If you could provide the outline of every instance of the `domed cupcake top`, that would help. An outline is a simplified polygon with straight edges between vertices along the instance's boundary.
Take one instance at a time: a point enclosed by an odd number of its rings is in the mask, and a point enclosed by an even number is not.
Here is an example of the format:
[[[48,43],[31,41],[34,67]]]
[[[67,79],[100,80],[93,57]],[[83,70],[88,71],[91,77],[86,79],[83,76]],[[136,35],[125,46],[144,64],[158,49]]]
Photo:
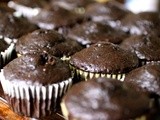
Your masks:
[[[8,64],[4,67],[4,75],[5,79],[10,81],[13,82],[19,82],[30,85],[44,85],[51,84],[65,80],[69,79],[71,76],[70,70],[68,65],[64,63],[60,60],[48,54],[27,54],[29,55],[24,55],[15,59]]]
[[[88,45],[96,43],[100,41],[103,41],[115,43],[117,44],[121,42],[126,36],[127,35],[123,32],[117,30],[117,31],[110,27],[110,26],[95,22],[85,22],[81,24],[79,24],[74,27],[69,31],[68,36],[73,39],[74,39],[83,45]]]
[[[86,15],[92,17],[90,18],[94,21],[102,22],[110,24],[110,21],[114,22],[115,24],[117,19],[118,20],[119,20],[125,16],[129,13],[132,13],[126,9],[123,5],[123,4],[120,3],[116,1],[106,1],[108,2],[100,3],[96,3],[89,5],[86,9]]]
[[[127,74],[126,78],[124,80],[125,83],[130,83],[130,84],[135,86],[139,91],[143,91],[149,93],[151,95],[153,94],[154,95],[156,94],[160,96],[160,65],[156,65],[148,64],[133,70]]]
[[[84,49],[79,52],[76,53],[71,57],[70,64],[79,69],[86,71],[100,73],[124,73],[128,72],[134,68],[137,67],[138,63],[138,58],[133,54],[120,48],[119,46],[108,42],[102,42],[92,45],[88,48]]]
[[[14,15],[8,14],[0,14],[1,19],[0,20],[0,35],[4,36],[5,37],[9,37],[7,38],[14,39],[12,38],[16,39],[27,33],[28,33],[38,28],[34,25],[30,23],[24,18],[19,18],[12,16]]]
[[[55,31],[50,30],[46,30],[38,29],[40,30],[36,30],[31,33],[25,35],[21,37],[18,41],[16,45],[16,50],[19,54],[24,55],[22,54],[35,53],[39,52],[42,53],[49,53],[58,57],[63,57],[63,55],[68,56],[69,56],[78,51],[82,49],[82,48],[76,41],[69,39],[64,38],[63,35],[60,34]]]
[[[120,44],[121,48],[122,48],[129,51],[136,53],[137,57],[141,59],[145,59],[149,61],[159,61],[160,59],[160,55],[159,57],[160,51],[160,39],[158,37],[151,35],[136,35],[132,36],[126,39]]]
[[[136,91],[121,82],[117,80],[102,78],[94,79],[96,78],[93,79],[86,82],[82,82],[72,87],[65,96],[62,101],[61,107],[64,114],[65,115],[70,119],[74,119],[78,118],[80,120],[96,120],[100,119],[107,120],[121,120],[134,118],[139,117],[145,113],[148,108],[149,110],[149,98],[141,93]]]
[[[30,21],[35,24],[37,24],[40,28],[52,30],[50,29],[57,29],[63,27],[70,27],[79,22],[82,22],[84,17],[82,15],[74,13],[73,11],[70,11],[60,7],[56,6],[57,7],[50,8],[50,7],[45,9],[41,9],[41,10],[37,15],[30,18]]]
[[[52,53],[52,50],[54,53],[54,49],[56,48],[52,47],[60,43],[65,41],[65,38],[60,34],[55,31],[44,30],[38,29],[40,30],[36,30],[31,33],[25,35],[20,38],[17,42],[16,47],[16,51],[17,51],[21,54],[23,54],[39,52],[39,51]]]

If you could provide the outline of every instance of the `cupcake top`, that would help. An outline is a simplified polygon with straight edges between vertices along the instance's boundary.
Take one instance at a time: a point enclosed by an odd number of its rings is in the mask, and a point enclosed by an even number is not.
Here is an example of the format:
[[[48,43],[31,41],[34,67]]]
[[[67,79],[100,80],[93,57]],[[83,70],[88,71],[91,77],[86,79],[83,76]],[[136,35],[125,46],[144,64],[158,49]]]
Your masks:
[[[132,119],[138,117],[139,117],[144,114],[149,107],[149,99],[145,95],[140,92],[138,92],[119,81],[117,80],[109,79],[105,78],[101,78],[95,79],[94,77],[94,79],[84,82],[79,83],[73,86],[64,97],[62,101],[61,107],[64,115],[70,119],[71,120],[73,119],[84,120],[125,120]],[[64,109],[65,106],[66,112]]]
[[[10,14],[0,14],[1,19],[0,20],[0,35],[1,35],[5,37],[12,38],[10,39],[14,38],[18,38],[26,33],[30,32],[38,28],[34,25],[33,25],[30,23],[24,18],[17,18]]]
[[[80,15],[73,12],[60,7],[55,6],[55,7],[43,9],[39,12],[39,14],[35,16],[30,18],[30,21],[33,23],[37,24],[40,28],[49,29],[57,29],[61,27],[72,26],[78,22],[81,22],[83,19],[84,18]]]
[[[113,29],[109,26],[101,24],[102,23],[92,22],[85,22],[81,24],[79,24],[74,27],[69,31],[68,36],[73,39],[74,39],[83,45],[90,45],[96,43],[100,41],[103,41],[110,42],[118,44],[119,43],[126,37],[125,33],[121,32],[122,31],[117,31]]]
[[[16,82],[26,85],[46,85],[56,83],[71,78],[71,74],[70,71],[69,66],[60,60],[48,54],[28,54],[17,58],[12,61],[3,68],[4,73],[4,77],[5,79],[10,81],[13,83],[18,83]]]
[[[133,35],[134,34],[139,35],[143,34],[147,34],[151,32],[153,32],[151,31],[157,27],[156,23],[157,24],[157,22],[155,22],[155,20],[150,19],[152,18],[152,15],[149,19],[149,17],[147,17],[140,15],[135,14],[131,13],[133,14],[127,14],[124,18],[120,20],[119,28],[124,31],[128,33]],[[157,20],[159,21],[158,17],[157,15]],[[148,16],[150,15],[149,13]]]
[[[75,53],[76,52],[81,50],[82,48],[76,41],[64,38],[63,35],[60,34],[55,31],[49,30],[44,30],[41,29],[33,31],[33,32],[23,36],[19,39],[16,45],[16,51],[20,54],[22,55],[30,53],[35,53],[39,52],[40,53],[44,52],[45,53],[49,53],[58,57],[69,56]]]
[[[102,42],[92,45],[88,48],[86,48],[76,53],[72,56],[71,55],[70,64],[79,69],[86,71],[100,73],[120,73],[124,73],[128,72],[134,68],[137,67],[138,63],[138,59],[135,54],[133,54],[130,52],[126,51],[122,49],[117,45],[107,42]]]
[[[102,21],[111,25],[112,27],[112,24],[108,22],[111,21],[114,23],[116,23],[115,21],[120,19],[127,15],[127,14],[131,12],[129,11],[120,3],[112,0],[113,1],[109,1],[102,3],[97,3],[89,5],[86,9],[86,15],[92,17],[90,18],[94,21],[102,22]],[[113,26],[115,27],[114,24]]]
[[[160,97],[160,65],[156,65],[148,64],[149,65],[145,65],[136,69],[135,69],[128,73],[124,80],[125,83],[130,83],[130,84],[135,86],[137,89],[137,90],[146,92],[152,95],[153,94],[159,95]]]
[[[158,37],[151,35],[133,35],[135,36],[131,36],[123,41],[120,45],[121,47],[122,48],[129,51],[133,52],[137,55],[139,59],[144,59],[150,61],[159,61],[160,59],[160,55],[159,57],[160,51],[160,39]]]

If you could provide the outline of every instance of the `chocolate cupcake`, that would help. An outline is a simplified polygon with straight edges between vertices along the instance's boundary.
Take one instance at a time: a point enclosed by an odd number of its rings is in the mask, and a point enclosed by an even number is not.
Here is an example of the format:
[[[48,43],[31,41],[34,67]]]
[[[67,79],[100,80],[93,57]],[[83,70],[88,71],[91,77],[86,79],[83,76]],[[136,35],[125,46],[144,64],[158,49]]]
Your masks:
[[[6,99],[11,106],[14,112],[18,113],[18,114],[34,118],[38,118],[46,116],[51,114],[51,112],[56,111],[56,110],[63,95],[68,89],[71,86],[72,82],[71,72],[70,71],[69,66],[60,60],[48,54],[28,54],[22,56],[15,59],[5,66],[0,75],[1,79],[2,87],[4,91]]]
[[[105,24],[107,24],[111,26],[117,28],[115,27],[119,24],[119,20],[126,16],[126,15],[132,13],[126,9],[122,4],[116,1],[112,0],[113,1],[109,1],[100,3],[96,3],[89,5],[86,9],[86,13],[85,11],[86,16],[90,17],[92,20],[93,21],[99,22]]]
[[[111,42],[112,43],[119,44],[122,40],[126,38],[127,35],[123,32],[112,29],[110,26],[101,24],[102,23],[94,22],[85,22],[81,24],[79,24],[74,27],[69,31],[68,36],[69,37],[77,41],[81,44],[87,46],[91,46],[89,45],[94,44],[101,41]]]
[[[154,97],[160,96],[160,65],[156,65],[148,64],[133,70],[127,74],[126,78],[124,80],[125,83],[129,83],[136,87],[136,88],[138,91],[142,91],[148,94],[151,98]]]
[[[157,29],[160,27],[157,27],[157,22],[159,22],[160,18],[159,20],[158,15],[156,21],[154,17],[152,21],[151,17],[152,18],[152,16],[150,17],[144,17],[140,15],[135,14],[131,13],[133,14],[129,14],[124,17],[124,18],[119,21],[119,25],[116,27],[120,29],[120,30],[124,30],[123,31],[132,35],[140,35],[144,34],[146,35],[150,33],[152,33],[152,31]],[[150,15],[149,13],[148,16]]]
[[[41,9],[41,10],[38,15],[35,16],[30,18],[30,21],[35,24],[39,26],[40,28],[45,29],[54,30],[52,29],[60,31],[61,33],[66,32],[67,27],[71,27],[77,23],[82,22],[84,19],[85,18],[81,15],[77,14],[72,11],[67,10],[61,7],[56,6],[54,7],[49,7],[45,9]]]
[[[131,52],[132,52],[136,54],[140,61],[140,66],[146,64],[151,63],[155,64],[153,63],[159,63],[160,61],[160,55],[159,57],[160,51],[160,38],[156,36],[150,35],[135,35],[131,36],[123,41],[120,45],[120,47]]]
[[[11,8],[16,10],[16,14],[14,15],[18,16],[31,17],[37,15],[39,13],[40,9],[44,8],[47,4],[47,1],[45,0],[33,0],[35,1],[31,0],[12,0],[8,2],[8,6]]]
[[[14,41],[15,38],[15,40],[23,35],[32,31],[38,28],[37,27],[37,26],[34,25],[30,23],[24,18],[19,18],[12,16],[14,15],[8,14],[0,14],[1,19],[0,20],[0,36],[4,37],[4,39],[10,39]]]
[[[82,77],[86,80],[93,77],[103,77],[112,78],[120,80],[122,80],[125,78],[125,74],[127,73],[138,66],[138,59],[135,54],[133,54],[130,52],[126,51],[122,49],[117,45],[107,42],[102,42],[95,44],[78,52],[71,56],[71,58],[69,62],[71,66],[75,72],[75,74]]]
[[[44,30],[40,29],[32,32],[21,37],[18,41],[16,45],[16,50],[17,54],[24,55],[24,54],[35,53],[48,53],[60,58],[62,58],[64,60],[69,59],[70,56],[75,53],[81,50],[82,48],[82,46],[75,41],[70,39],[64,38],[64,36],[60,34],[55,31],[49,30]]]
[[[150,100],[150,108],[151,106],[149,117],[151,117],[153,120],[153,116],[155,117],[159,116],[160,104],[160,65],[156,65],[148,64],[133,70],[127,74],[126,78],[124,79],[124,83],[129,83],[131,87],[135,87],[138,91],[141,91],[145,93],[149,96]]]
[[[93,79],[86,82],[82,82],[74,85],[67,93],[64,97],[61,104],[62,111],[65,117],[69,120],[76,120],[74,119],[83,120],[132,120],[136,119],[141,120],[146,120],[146,118],[145,114],[148,112],[149,108],[149,99],[146,95],[139,92],[135,91],[135,89],[131,88],[126,84],[124,84],[118,80],[103,78],[94,79],[96,78]]]

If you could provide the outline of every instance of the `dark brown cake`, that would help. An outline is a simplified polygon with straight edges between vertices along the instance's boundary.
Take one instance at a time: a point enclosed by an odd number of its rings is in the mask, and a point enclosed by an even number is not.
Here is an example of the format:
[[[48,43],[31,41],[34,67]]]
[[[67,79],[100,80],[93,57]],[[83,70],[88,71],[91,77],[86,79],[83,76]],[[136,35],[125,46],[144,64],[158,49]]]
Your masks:
[[[89,5],[86,9],[86,16],[92,17],[91,18],[92,20],[97,22],[101,22],[102,23],[107,24],[113,27],[117,27],[117,24],[119,24],[119,20],[126,16],[126,15],[132,13],[126,9],[122,4],[114,0],[110,0],[112,1],[108,1],[103,3],[97,3]]]
[[[85,22],[81,24],[79,24],[74,27],[69,31],[68,36],[69,37],[76,40],[77,41],[83,45],[90,45],[98,42],[103,41],[109,42],[117,44],[121,42],[124,38],[125,40],[126,34],[123,32],[115,30],[109,26],[107,25],[102,24],[97,22]]]
[[[36,52],[43,53],[49,53],[53,55],[61,58],[62,57],[68,57],[76,52],[81,50],[82,48],[76,41],[69,39],[64,38],[63,35],[60,34],[55,31],[49,30],[44,30],[41,29],[33,31],[33,32],[23,36],[19,39],[16,45],[16,49],[17,53],[22,55],[30,53],[38,53]]]
[[[74,119],[83,120],[125,120],[134,119],[138,118],[142,116],[145,118],[143,115],[149,110],[149,98],[140,92],[135,91],[135,89],[131,88],[126,84],[124,84],[118,80],[102,78],[97,78],[99,79],[93,79],[86,82],[82,82],[77,84],[72,87],[64,97],[62,101],[61,106],[64,116],[70,120],[76,120]]]
[[[160,55],[159,57],[160,51],[160,38],[152,35],[136,35],[132,36],[124,40],[120,45],[120,47],[131,52],[135,53],[138,57],[139,58],[141,63],[139,64],[142,65],[152,62],[153,63],[158,63],[160,60]]]
[[[107,42],[102,42],[92,45],[88,48],[86,48],[76,53],[72,56],[71,55],[70,64],[76,69],[77,69],[79,74],[84,74],[81,76],[85,76],[87,78],[92,78],[93,76],[97,76],[97,77],[101,76],[103,76],[121,79],[124,78],[124,74],[128,72],[138,66],[138,59],[135,54],[133,54],[130,52],[126,51],[122,49],[117,45]],[[97,75],[95,74],[98,74],[98,76]]]
[[[16,11],[13,9],[8,7],[7,3],[3,2],[1,2],[0,5],[0,13],[14,13]]]
[[[158,120],[157,116],[159,116],[160,104],[160,65],[156,65],[148,64],[133,70],[127,74],[126,79],[125,77],[124,83],[129,83],[131,87],[135,87],[138,91],[141,91],[145,93],[149,96],[151,105],[150,106],[150,113],[148,114],[149,120]]]
[[[1,81],[2,85],[5,95],[6,99],[11,106],[14,111],[15,112],[21,115],[27,116],[30,117],[37,118],[49,115],[51,112],[56,110],[63,95],[68,89],[72,83],[71,73],[68,65],[63,62],[60,60],[48,54],[29,54],[21,56],[15,59],[5,66],[1,73]],[[11,89],[8,89],[8,85],[9,87]]]
[[[155,21],[155,15],[154,18],[153,17],[152,19],[153,15],[148,14],[149,17],[146,17],[142,15],[132,14],[128,14],[128,15],[124,17],[124,18],[120,20],[120,22],[119,26],[116,27],[128,33],[134,35],[132,34],[140,35],[144,34],[146,35],[150,33],[152,33],[153,29],[155,31],[160,27],[157,27],[157,23],[159,23],[160,18],[159,20],[158,15]]]
[[[0,35],[4,37],[6,37],[12,39],[16,39],[27,33],[32,31],[38,28],[34,25],[28,22],[26,19],[22,18],[17,18],[10,14],[0,14]]]
[[[139,91],[143,91],[148,93],[151,96],[157,95],[160,96],[160,65],[156,65],[148,64],[133,70],[127,74],[126,78],[125,78],[124,82],[129,83],[130,83],[136,87]]]
[[[84,17],[71,11],[65,9],[57,6],[54,7],[50,7],[45,9],[41,9],[41,10],[38,15],[35,16],[31,18],[30,19],[31,22],[38,25],[40,28],[47,29],[54,29],[59,30],[59,31],[64,29],[65,32],[65,27],[70,27],[76,24],[77,23],[82,22],[84,18]]]

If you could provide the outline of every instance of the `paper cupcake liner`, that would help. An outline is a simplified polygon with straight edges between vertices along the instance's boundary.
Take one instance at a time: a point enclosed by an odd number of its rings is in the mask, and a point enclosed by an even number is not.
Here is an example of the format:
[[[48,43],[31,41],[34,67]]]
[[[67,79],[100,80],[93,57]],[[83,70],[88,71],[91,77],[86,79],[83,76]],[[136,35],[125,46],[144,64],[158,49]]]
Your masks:
[[[12,54],[14,50],[15,46],[15,44],[14,43],[10,43],[9,47],[4,51],[0,52],[0,60],[1,58],[0,63],[0,68],[1,68],[12,59]]]
[[[140,66],[146,65],[149,64],[155,65],[156,64],[160,64],[160,61],[150,61],[144,60],[140,60]]]
[[[61,57],[62,62],[63,61],[66,61],[68,63],[71,57],[69,56],[65,56]]]
[[[38,8],[32,8],[26,7],[22,5],[17,4],[13,1],[9,1],[11,2],[8,2],[8,6],[16,10],[16,13],[15,11],[14,16],[19,17],[21,16],[30,17],[36,16],[40,11],[40,9]]]
[[[8,80],[6,80],[3,74],[3,69],[0,74],[1,81],[3,90],[7,97],[6,99],[11,106],[14,111],[15,112],[19,114],[34,118],[37,118],[51,114],[51,112],[56,111],[56,108],[60,102],[61,97],[62,97],[70,87],[72,84],[72,78],[70,78],[62,82],[44,86],[40,85],[38,86],[31,85],[27,85],[23,83],[19,82],[13,83]]]
[[[83,77],[79,79],[81,79],[84,78],[86,82],[88,79],[92,79],[94,76],[96,78],[103,77],[115,79],[122,81],[124,81],[125,75],[126,74],[107,74],[97,73],[89,72],[74,68],[74,67],[70,65],[70,67],[73,71],[73,73],[77,75],[74,76],[78,76]]]

